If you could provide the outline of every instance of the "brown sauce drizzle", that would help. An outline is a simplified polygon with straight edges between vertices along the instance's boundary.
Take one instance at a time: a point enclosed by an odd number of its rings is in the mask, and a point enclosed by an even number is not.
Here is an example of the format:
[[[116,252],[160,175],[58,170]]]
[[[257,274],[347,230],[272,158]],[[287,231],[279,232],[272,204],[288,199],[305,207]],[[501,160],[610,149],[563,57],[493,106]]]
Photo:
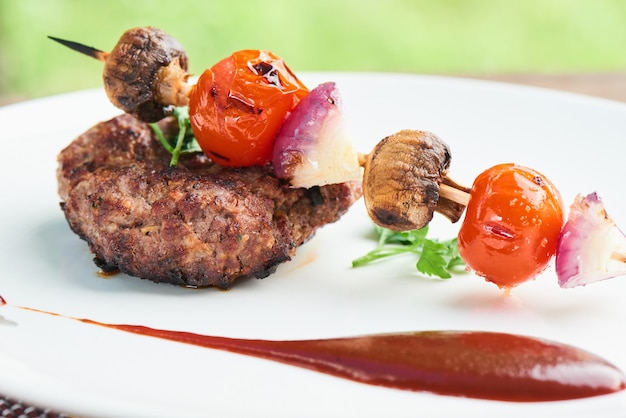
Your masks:
[[[368,384],[413,391],[425,391],[439,394],[493,400],[524,402],[554,401],[589,397],[613,393],[626,389],[626,379],[622,372],[607,361],[591,353],[565,344],[505,333],[468,331],[433,331],[313,340],[280,341],[239,339],[203,335],[187,332],[161,330],[138,325],[106,324],[82,318],[83,322],[143,335],[272,360]]]
[[[167,340],[267,359],[363,383],[391,388],[481,399],[518,402],[539,402],[577,399],[615,393],[626,389],[626,376],[616,367],[597,355],[573,346],[546,340],[505,333],[478,331],[427,331],[312,340],[276,340],[242,339],[203,335],[189,332],[163,330],[137,325],[103,323],[89,319],[69,318],[85,323]],[[26,307],[19,308],[62,317],[58,314]],[[5,300],[0,295],[0,304],[6,304]]]

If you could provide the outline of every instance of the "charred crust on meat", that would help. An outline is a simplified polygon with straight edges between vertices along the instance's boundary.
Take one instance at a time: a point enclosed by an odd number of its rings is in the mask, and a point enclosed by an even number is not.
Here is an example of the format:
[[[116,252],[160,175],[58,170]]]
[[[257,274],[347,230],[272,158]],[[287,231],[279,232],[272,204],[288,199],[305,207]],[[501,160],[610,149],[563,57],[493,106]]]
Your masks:
[[[94,264],[99,268],[100,268],[102,272],[106,274],[110,274],[118,272],[120,270],[116,267],[118,266],[108,264],[107,262],[102,259],[98,257],[94,257],[93,260]]]
[[[319,186],[315,186],[308,189],[307,192],[313,206],[323,205],[324,203],[324,197],[321,192]]]
[[[119,269],[123,273],[156,282],[196,288],[211,286],[225,290],[239,280],[268,277],[280,265],[294,256],[297,247],[311,238],[319,227],[338,220],[361,195],[360,184],[348,183],[309,189],[293,188],[273,176],[271,166],[235,169],[219,166],[203,154],[186,155],[175,168],[169,166],[170,155],[161,147],[148,124],[141,122],[129,115],[122,115],[109,121],[98,124],[77,138],[59,154],[58,183],[62,209],[70,227],[79,237],[87,242],[97,267],[103,270]]]

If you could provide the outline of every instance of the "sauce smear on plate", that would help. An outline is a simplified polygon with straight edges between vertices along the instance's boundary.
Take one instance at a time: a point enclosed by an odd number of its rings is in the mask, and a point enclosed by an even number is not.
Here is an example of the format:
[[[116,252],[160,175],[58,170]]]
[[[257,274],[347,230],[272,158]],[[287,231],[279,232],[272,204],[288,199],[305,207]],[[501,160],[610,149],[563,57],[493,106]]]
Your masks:
[[[505,333],[474,331],[431,331],[326,339],[281,341],[229,338],[203,335],[187,332],[163,330],[135,325],[107,324],[86,319],[79,319],[83,322],[143,335],[268,359],[364,383],[392,388],[482,399],[525,402],[553,401],[582,398],[613,393],[626,389],[626,378],[620,370],[600,357],[575,347],[554,342]]]
[[[438,394],[492,400],[522,402],[539,402],[577,399],[615,393],[626,389],[626,376],[618,368],[599,356],[576,347],[552,341],[507,333],[480,331],[430,331],[367,335],[363,336],[304,340],[274,340],[246,339],[211,336],[188,332],[158,329],[139,325],[103,323],[89,319],[68,317],[80,322],[152,337],[271,360],[363,383],[397,389],[430,392]],[[56,313],[20,306],[21,309],[68,318]],[[7,303],[0,295],[0,304]]]

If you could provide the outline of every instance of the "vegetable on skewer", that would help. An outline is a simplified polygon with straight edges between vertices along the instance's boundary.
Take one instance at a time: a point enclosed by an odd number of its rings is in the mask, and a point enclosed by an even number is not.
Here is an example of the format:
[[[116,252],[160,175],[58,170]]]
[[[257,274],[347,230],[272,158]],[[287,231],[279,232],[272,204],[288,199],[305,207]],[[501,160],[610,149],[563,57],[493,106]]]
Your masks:
[[[334,82],[327,82],[316,87],[296,105],[282,126],[274,141],[272,161],[275,175],[280,178],[285,179],[293,186],[307,188],[348,181],[361,181],[362,175],[358,154],[353,144],[345,118],[343,117],[342,98]]]
[[[189,108],[190,119],[196,139],[204,152],[213,160],[222,165],[234,167],[243,167],[266,164],[271,160],[274,141],[279,129],[294,106],[309,93],[308,89],[291,71],[282,59],[269,51],[257,50],[244,50],[236,52],[214,65],[200,76],[197,83],[190,91]]]
[[[556,259],[556,270],[560,287],[569,288],[584,285],[622,275],[626,275],[626,237],[607,213],[601,200],[595,192],[586,196],[578,195],[570,208],[570,212],[559,241]]]
[[[459,251],[468,266],[485,279],[503,288],[510,288],[534,277],[544,270],[555,254],[563,222],[563,208],[559,192],[549,179],[542,174],[532,169],[514,164],[499,164],[483,172],[476,178],[472,187],[470,200],[458,236]]]
[[[364,166],[363,187],[365,205],[370,216],[378,225],[396,231],[403,231],[421,229],[431,221],[436,210],[453,222],[459,221],[469,198],[468,189],[452,181],[447,175],[451,160],[450,148],[441,139],[431,132],[408,130],[403,130],[385,138],[377,144],[365,160]]]

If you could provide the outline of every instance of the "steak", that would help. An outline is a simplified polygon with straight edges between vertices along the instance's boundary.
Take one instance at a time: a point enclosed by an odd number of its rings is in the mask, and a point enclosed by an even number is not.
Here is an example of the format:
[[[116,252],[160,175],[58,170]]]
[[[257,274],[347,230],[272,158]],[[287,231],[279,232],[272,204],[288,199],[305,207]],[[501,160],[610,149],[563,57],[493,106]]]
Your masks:
[[[59,154],[57,174],[61,208],[72,231],[88,243],[96,265],[106,272],[117,271],[148,280],[189,287],[215,287],[227,289],[237,280],[249,277],[264,278],[274,272],[278,265],[291,259],[295,254],[296,248],[311,238],[319,227],[337,221],[361,195],[360,183],[345,183],[307,189],[293,188],[273,176],[271,166],[234,169],[220,166],[201,153],[183,155],[175,167],[169,167],[170,155],[159,143],[150,126],[128,115],[122,115],[108,121],[99,123],[78,137]],[[171,132],[177,128],[167,119],[160,123],[163,130]]]

